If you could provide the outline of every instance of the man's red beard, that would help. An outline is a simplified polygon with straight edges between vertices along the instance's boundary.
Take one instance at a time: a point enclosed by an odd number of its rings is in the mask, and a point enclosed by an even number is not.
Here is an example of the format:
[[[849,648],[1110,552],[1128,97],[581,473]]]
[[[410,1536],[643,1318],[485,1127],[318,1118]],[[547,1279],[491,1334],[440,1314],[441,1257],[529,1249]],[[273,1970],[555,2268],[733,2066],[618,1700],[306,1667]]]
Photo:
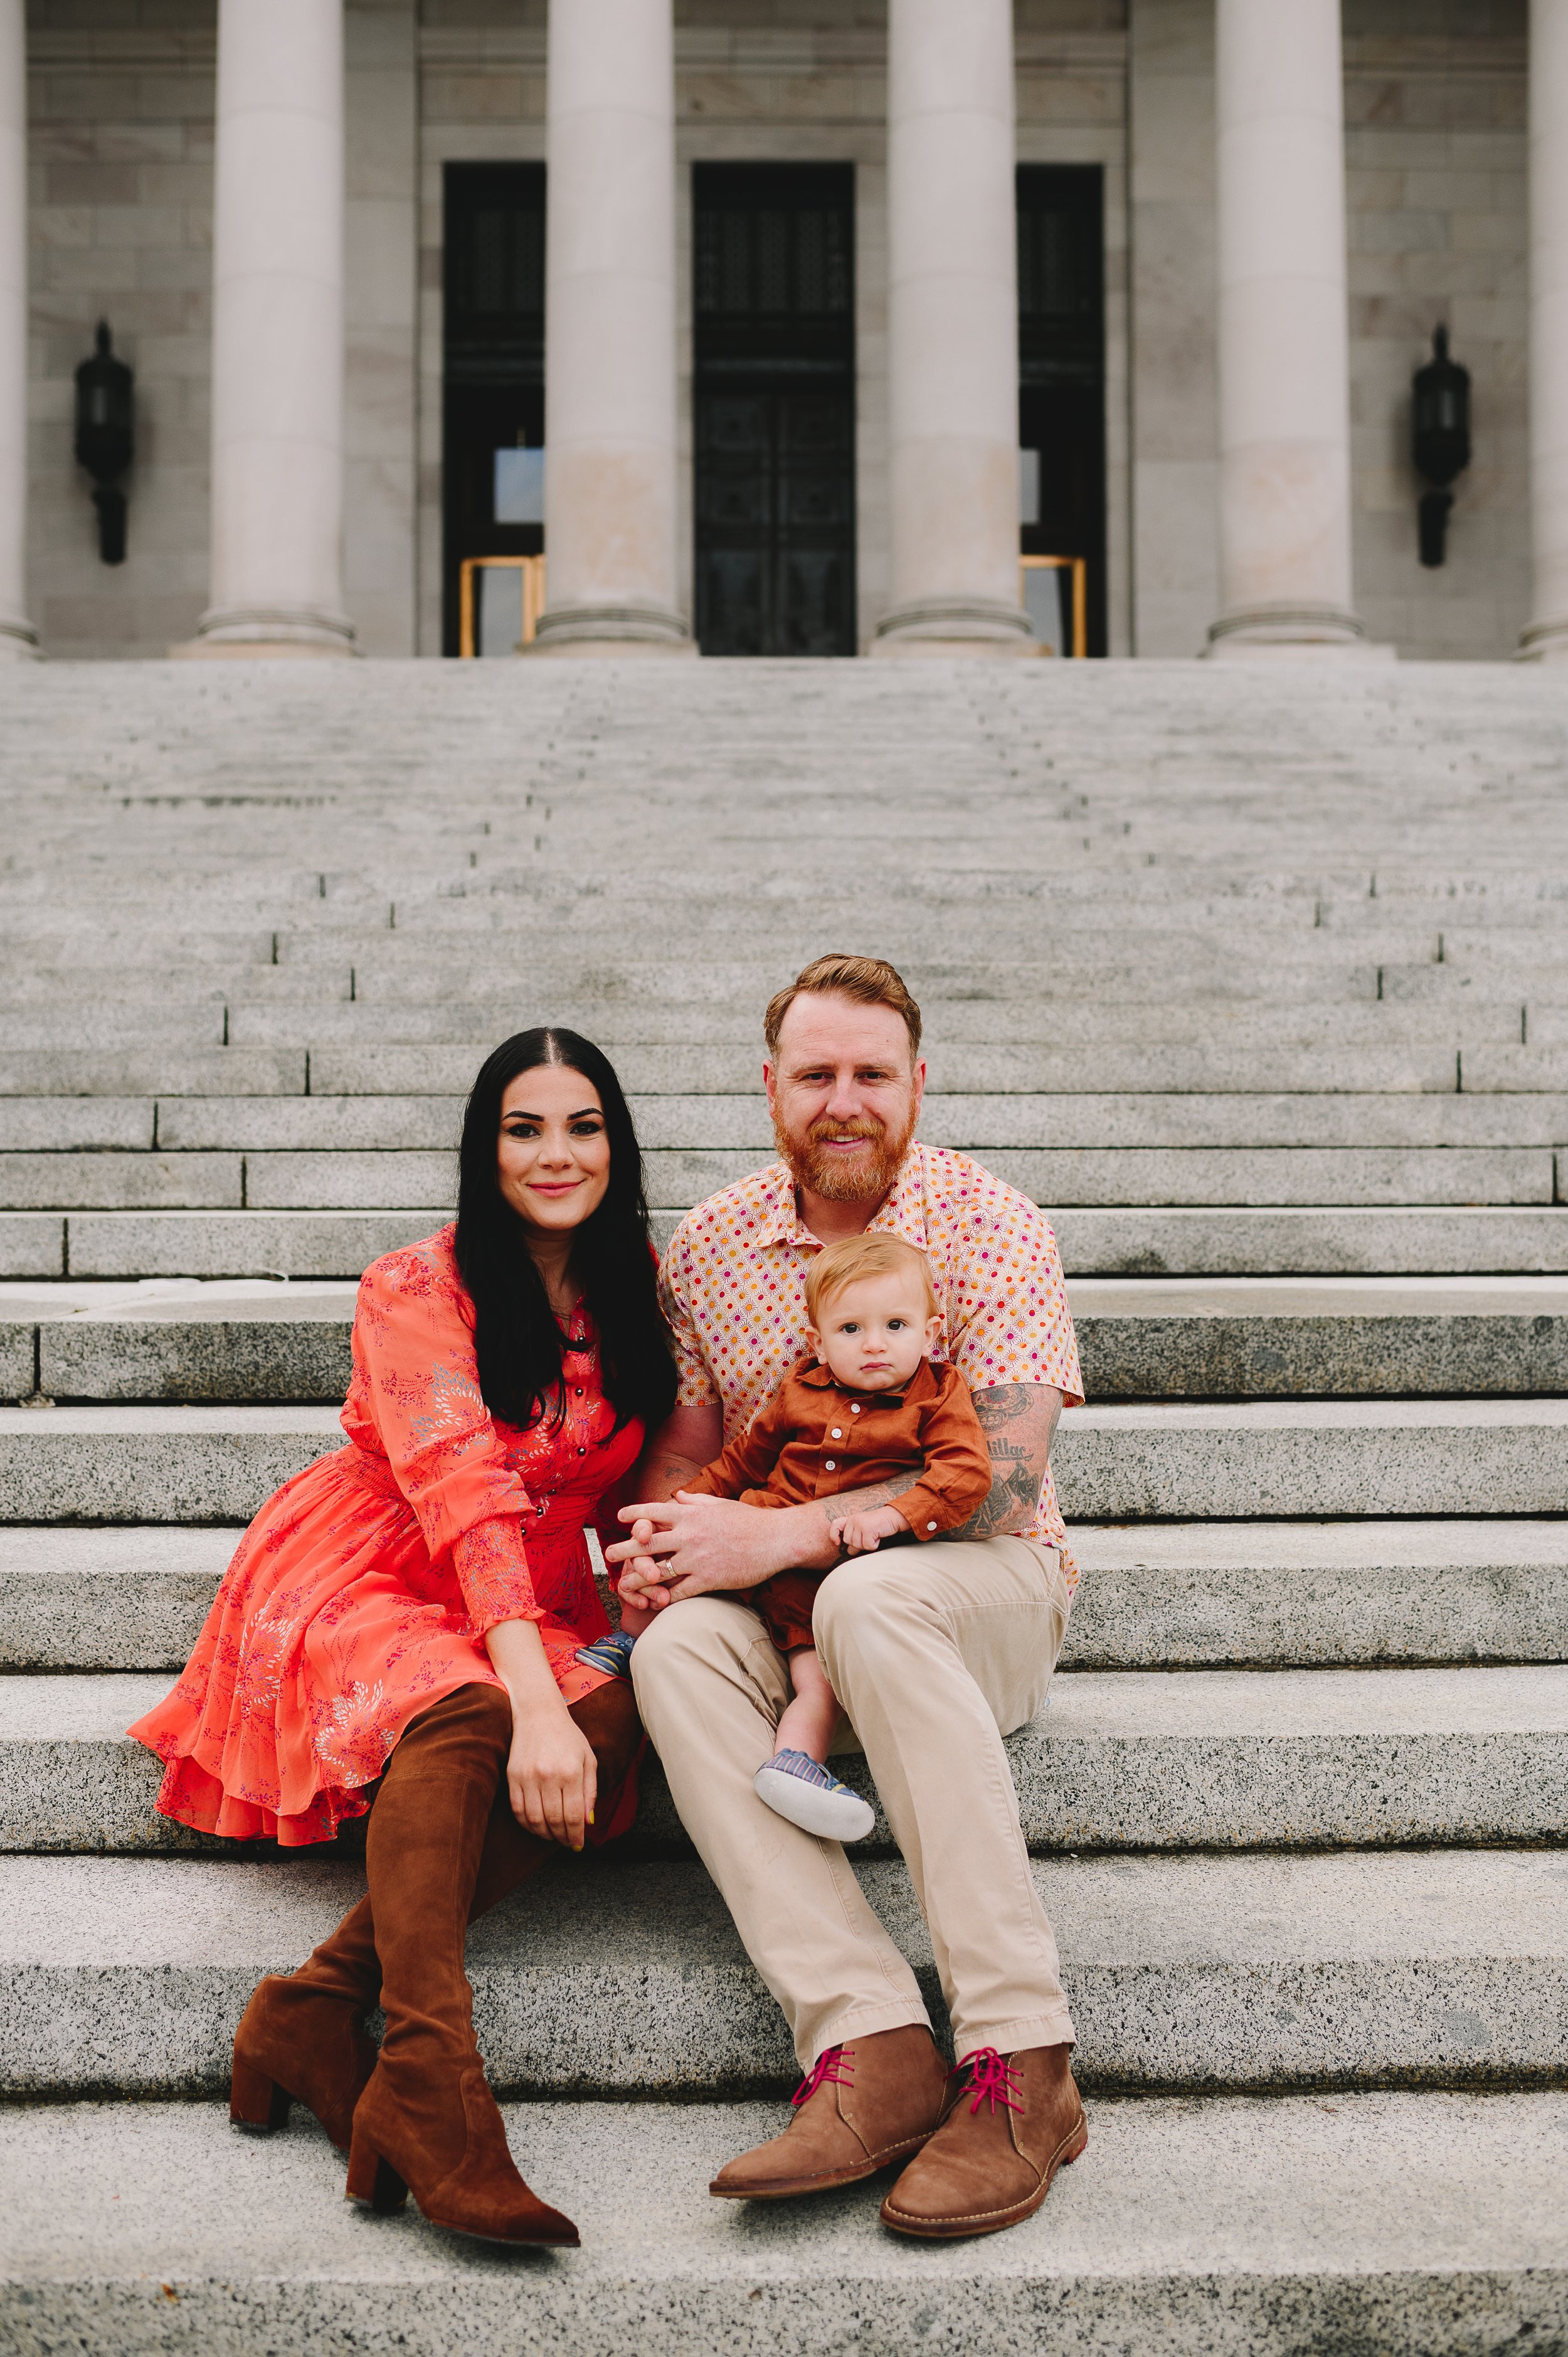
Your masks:
[[[865,1118],[844,1121],[820,1119],[802,1134],[789,1132],[778,1113],[774,1117],[776,1143],[797,1184],[826,1200],[862,1201],[881,1200],[892,1187],[917,1125],[913,1107],[897,1135],[880,1123]],[[848,1136],[865,1141],[862,1150],[852,1155],[824,1143]]]

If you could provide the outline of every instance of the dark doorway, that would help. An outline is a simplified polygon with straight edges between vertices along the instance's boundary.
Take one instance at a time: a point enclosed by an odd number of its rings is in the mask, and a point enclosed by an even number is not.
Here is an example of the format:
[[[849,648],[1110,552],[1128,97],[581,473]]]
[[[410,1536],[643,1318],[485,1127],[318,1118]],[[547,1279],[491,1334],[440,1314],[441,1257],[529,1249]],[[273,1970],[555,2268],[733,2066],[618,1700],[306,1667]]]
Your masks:
[[[1017,172],[1021,450],[1038,455],[1023,462],[1022,554],[1087,558],[1088,652],[1097,656],[1107,652],[1102,178],[1099,167],[1024,166]]]
[[[498,463],[497,453],[542,450],[544,428],[543,361],[545,177],[543,165],[447,164],[445,175],[444,529],[444,651],[459,652],[459,573],[464,559],[476,556],[536,554],[543,549],[541,462]]]
[[[703,655],[824,656],[855,654],[854,494],[854,179],[852,167],[698,165],[693,167],[694,285],[695,602],[697,633]]]

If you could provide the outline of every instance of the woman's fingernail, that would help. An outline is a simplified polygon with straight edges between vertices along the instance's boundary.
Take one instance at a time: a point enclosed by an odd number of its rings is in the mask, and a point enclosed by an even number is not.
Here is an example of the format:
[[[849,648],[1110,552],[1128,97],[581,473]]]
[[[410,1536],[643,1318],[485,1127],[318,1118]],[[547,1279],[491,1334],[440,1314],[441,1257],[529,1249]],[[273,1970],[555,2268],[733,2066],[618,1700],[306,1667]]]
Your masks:
[[[595,1814],[594,1811],[590,1810],[587,1816],[587,1822],[591,1826],[595,1822]]]

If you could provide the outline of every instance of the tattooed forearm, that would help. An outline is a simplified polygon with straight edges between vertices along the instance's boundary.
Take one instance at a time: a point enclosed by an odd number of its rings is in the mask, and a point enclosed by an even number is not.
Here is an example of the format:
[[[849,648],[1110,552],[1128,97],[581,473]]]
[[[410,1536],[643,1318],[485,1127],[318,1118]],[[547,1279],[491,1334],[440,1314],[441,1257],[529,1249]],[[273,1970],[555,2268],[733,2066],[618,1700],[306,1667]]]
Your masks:
[[[972,1399],[987,1443],[993,1468],[992,1488],[983,1502],[965,1523],[944,1534],[949,1540],[982,1538],[1020,1531],[1033,1516],[1048,1462],[1050,1442],[1062,1405],[1062,1394],[1051,1386],[1009,1383],[975,1392]]]

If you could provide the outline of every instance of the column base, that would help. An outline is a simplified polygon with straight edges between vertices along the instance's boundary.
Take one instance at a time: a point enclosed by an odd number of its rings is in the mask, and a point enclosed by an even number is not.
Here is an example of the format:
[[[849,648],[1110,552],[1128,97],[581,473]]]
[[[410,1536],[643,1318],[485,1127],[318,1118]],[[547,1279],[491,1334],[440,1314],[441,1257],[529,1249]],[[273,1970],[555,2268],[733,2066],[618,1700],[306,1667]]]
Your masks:
[[[353,625],[346,617],[305,608],[212,609],[201,618],[195,639],[169,646],[168,655],[175,660],[310,660],[355,658]]]
[[[1394,649],[1368,640],[1363,624],[1354,613],[1336,607],[1304,604],[1242,608],[1219,618],[1209,628],[1206,659],[1270,658],[1305,659],[1348,655],[1393,660]]]
[[[610,604],[584,604],[550,608],[541,618],[532,641],[516,650],[521,655],[600,659],[654,656],[695,656],[700,650],[679,612],[654,601],[633,600]]]
[[[1522,662],[1539,662],[1568,660],[1568,618],[1530,623],[1522,632],[1514,660]]]
[[[22,616],[0,617],[0,661],[10,660],[20,661],[41,659],[38,633],[32,625]]]
[[[1034,636],[1028,616],[1022,608],[983,598],[954,597],[913,600],[890,610],[879,622],[867,653],[873,657],[898,656],[997,659],[1042,656],[1048,651]]]

